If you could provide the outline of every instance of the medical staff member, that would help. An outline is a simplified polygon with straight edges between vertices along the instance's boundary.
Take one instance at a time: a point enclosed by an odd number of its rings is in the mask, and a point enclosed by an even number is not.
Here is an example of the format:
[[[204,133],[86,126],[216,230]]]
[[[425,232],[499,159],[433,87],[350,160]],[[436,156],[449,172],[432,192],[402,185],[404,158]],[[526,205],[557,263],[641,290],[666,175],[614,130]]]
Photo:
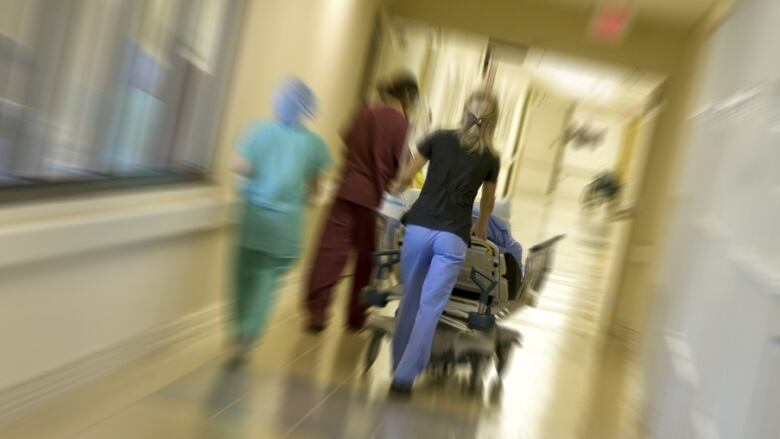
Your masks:
[[[339,188],[322,232],[319,246],[312,266],[305,304],[308,314],[307,330],[314,333],[322,331],[328,322],[328,308],[331,302],[332,290],[341,277],[350,253],[355,249],[357,254],[350,299],[348,303],[347,330],[358,330],[363,327],[366,317],[366,309],[360,296],[362,289],[369,283],[372,266],[371,255],[375,248],[376,210],[388,185],[396,176],[406,144],[406,139],[409,128],[408,115],[416,104],[418,96],[418,85],[414,76],[408,73],[398,73],[380,87],[381,104],[362,106],[343,138],[346,148],[345,164]]]
[[[248,352],[262,333],[275,298],[280,278],[298,259],[302,248],[302,230],[305,219],[307,201],[315,192],[319,176],[332,162],[327,146],[319,136],[304,126],[304,120],[315,116],[316,99],[311,89],[299,79],[292,77],[285,79],[276,91],[274,100],[275,120],[253,121],[237,143],[237,157],[232,168],[246,179],[243,187],[244,203],[243,225],[241,225],[235,283],[234,332],[236,339],[236,350],[230,365],[237,366],[243,363]]]
[[[404,286],[404,293],[400,303],[392,346],[394,376],[391,391],[395,393],[409,393],[415,379],[428,365],[434,333],[440,316],[448,301],[464,260],[471,233],[486,240],[488,224],[495,200],[495,192],[499,169],[498,155],[492,145],[498,118],[497,98],[487,91],[476,91],[467,100],[460,129],[438,131],[426,139],[418,148],[420,152],[404,171],[392,193],[398,194],[411,182],[417,172],[429,161],[428,172],[421,194],[404,218],[406,229],[401,254],[401,274]],[[481,186],[480,216],[472,226],[472,206]]]

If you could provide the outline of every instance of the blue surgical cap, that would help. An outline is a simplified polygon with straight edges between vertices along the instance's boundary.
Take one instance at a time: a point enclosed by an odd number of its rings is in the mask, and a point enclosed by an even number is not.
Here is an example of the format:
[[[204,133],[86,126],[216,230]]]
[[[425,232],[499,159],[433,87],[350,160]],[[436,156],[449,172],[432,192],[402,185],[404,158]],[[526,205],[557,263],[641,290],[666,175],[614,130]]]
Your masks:
[[[286,124],[294,124],[300,122],[301,117],[312,118],[316,111],[317,102],[313,92],[306,84],[296,77],[287,77],[277,89],[274,95],[274,108],[277,118],[282,122]]]

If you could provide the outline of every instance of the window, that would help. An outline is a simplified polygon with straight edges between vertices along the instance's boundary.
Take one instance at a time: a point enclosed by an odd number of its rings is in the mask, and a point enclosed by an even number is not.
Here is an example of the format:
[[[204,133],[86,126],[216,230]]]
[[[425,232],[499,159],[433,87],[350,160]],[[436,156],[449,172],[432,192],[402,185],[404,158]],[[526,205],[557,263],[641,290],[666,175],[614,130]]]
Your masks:
[[[168,177],[205,176],[209,171],[222,100],[237,38],[243,0],[0,0],[0,201],[25,188],[75,186],[84,187],[84,183],[161,181]]]

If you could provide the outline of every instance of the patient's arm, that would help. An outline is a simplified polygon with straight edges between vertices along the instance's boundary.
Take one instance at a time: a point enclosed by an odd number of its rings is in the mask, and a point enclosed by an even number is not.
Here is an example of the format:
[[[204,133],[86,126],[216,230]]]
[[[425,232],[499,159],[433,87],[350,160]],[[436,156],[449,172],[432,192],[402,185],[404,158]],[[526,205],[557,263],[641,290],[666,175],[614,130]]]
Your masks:
[[[488,224],[495,202],[496,182],[484,182],[482,188],[482,196],[480,202],[480,214],[477,220],[472,227],[472,233],[481,239],[487,239],[487,230]]]
[[[410,160],[404,168],[399,179],[390,187],[390,193],[394,195],[398,195],[404,191],[411,183],[416,175],[429,160],[422,154],[417,154]]]

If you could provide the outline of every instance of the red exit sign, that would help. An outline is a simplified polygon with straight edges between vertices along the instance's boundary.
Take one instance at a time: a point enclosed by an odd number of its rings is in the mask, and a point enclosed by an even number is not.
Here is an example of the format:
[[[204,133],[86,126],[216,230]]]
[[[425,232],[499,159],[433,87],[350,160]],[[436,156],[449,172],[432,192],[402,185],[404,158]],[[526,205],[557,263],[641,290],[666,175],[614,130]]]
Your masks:
[[[624,35],[630,21],[631,13],[629,6],[627,2],[608,2],[600,5],[596,11],[590,27],[590,33],[593,38],[602,42],[614,42],[620,40]]]

